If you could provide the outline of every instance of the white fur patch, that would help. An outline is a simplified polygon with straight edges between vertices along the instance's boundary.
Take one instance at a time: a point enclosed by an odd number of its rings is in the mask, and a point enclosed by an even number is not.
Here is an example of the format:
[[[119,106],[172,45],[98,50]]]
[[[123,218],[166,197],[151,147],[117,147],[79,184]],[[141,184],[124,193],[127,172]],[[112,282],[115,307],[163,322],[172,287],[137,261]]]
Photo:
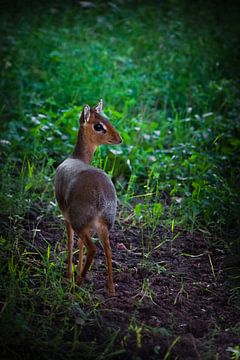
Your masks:
[[[95,111],[98,113],[102,112],[103,106],[103,101],[101,98],[99,102],[96,106],[95,109]]]
[[[85,123],[89,121],[90,117],[90,109],[89,105],[85,105],[83,110],[84,112],[84,119]]]
[[[105,131],[107,131],[107,127],[105,125],[105,123],[104,125],[101,121],[100,123],[103,127]]]

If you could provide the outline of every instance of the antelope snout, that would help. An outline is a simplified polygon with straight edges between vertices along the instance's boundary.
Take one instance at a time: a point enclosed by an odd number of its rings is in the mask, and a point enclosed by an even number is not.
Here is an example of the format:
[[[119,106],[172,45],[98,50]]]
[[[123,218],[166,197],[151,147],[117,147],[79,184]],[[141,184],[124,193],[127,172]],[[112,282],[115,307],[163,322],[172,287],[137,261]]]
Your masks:
[[[119,135],[115,138],[117,139],[113,139],[115,140],[114,143],[117,144],[121,144],[123,142],[121,136]]]
[[[114,145],[121,144],[123,142],[121,136],[118,134],[114,134],[114,136],[110,136],[112,137],[108,140],[108,142],[106,143]]]

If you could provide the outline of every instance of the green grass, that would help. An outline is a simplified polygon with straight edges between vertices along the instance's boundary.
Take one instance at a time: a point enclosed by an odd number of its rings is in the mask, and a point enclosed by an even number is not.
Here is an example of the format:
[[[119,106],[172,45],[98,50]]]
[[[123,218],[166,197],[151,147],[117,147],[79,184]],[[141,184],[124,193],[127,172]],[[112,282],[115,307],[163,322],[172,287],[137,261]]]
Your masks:
[[[22,334],[18,342],[34,337],[38,339],[31,351],[35,352],[38,346],[47,348],[49,336],[53,340],[49,352],[53,358],[60,343],[66,344],[63,354],[75,354],[74,350],[83,345],[83,358],[92,351],[90,359],[100,353],[107,358],[114,354],[117,331],[110,334],[108,343],[103,342],[100,349],[98,341],[78,343],[79,335],[86,324],[96,324],[99,299],[94,297],[88,287],[72,294],[63,282],[61,272],[66,256],[64,250],[56,255],[57,248],[38,249],[24,241],[22,222],[26,213],[30,211],[57,216],[58,212],[53,189],[55,168],[72,151],[78,129],[78,115],[85,103],[93,105],[102,97],[106,105],[105,111],[119,131],[125,143],[119,147],[103,147],[96,152],[94,164],[106,170],[113,178],[123,210],[122,216],[130,216],[130,223],[148,230],[148,238],[141,241],[142,251],[147,248],[146,256],[152,252],[152,239],[159,223],[172,230],[172,242],[175,238],[175,227],[206,232],[214,244],[220,241],[227,250],[233,252],[233,267],[239,256],[239,196],[240,142],[239,113],[240,109],[239,84],[239,40],[240,30],[239,7],[235,2],[173,1],[144,3],[119,1],[112,3],[96,2],[85,7],[74,1],[65,5],[60,1],[24,6],[15,1],[16,13],[13,7],[3,9],[0,22],[1,40],[1,99],[0,148],[1,154],[0,211],[5,222],[10,222],[8,234],[1,237],[1,271],[3,302],[3,329],[13,337],[15,333]],[[139,343],[141,339],[141,325],[133,324],[131,330]],[[142,296],[153,296],[146,278],[141,290]],[[81,324],[68,322],[71,314],[80,311]],[[92,313],[83,307],[86,302],[91,304]],[[55,324],[60,324],[61,332],[54,330]],[[180,288],[178,296],[185,295],[184,288]],[[145,258],[144,266],[152,267]],[[164,264],[156,271],[165,271]]]
[[[57,3],[48,9],[41,7],[29,17],[30,8],[26,7],[14,16],[10,11],[2,16],[3,45],[2,50],[2,88],[4,93],[2,108],[2,146],[3,157],[21,164],[26,158],[38,172],[45,157],[56,165],[69,154],[76,139],[77,118],[83,103],[93,104],[101,97],[105,99],[107,113],[122,134],[124,145],[117,149],[99,149],[97,165],[107,156],[106,170],[110,171],[114,165],[113,175],[120,180],[118,185],[119,193],[125,193],[129,179],[134,176],[135,180],[131,190],[132,194],[152,193],[154,197],[147,197],[150,202],[160,202],[163,194],[171,198],[175,216],[180,215],[179,221],[195,226],[208,225],[220,230],[226,226],[232,226],[237,219],[234,215],[238,207],[239,188],[236,179],[239,175],[239,124],[238,120],[239,102],[239,93],[237,85],[238,71],[236,64],[238,52],[236,41],[239,30],[236,14],[231,7],[221,9],[213,4],[207,9],[203,2],[198,3],[199,11],[196,17],[195,6],[185,1],[181,6],[176,1],[159,6],[153,4],[124,7],[120,4],[106,8],[102,3],[85,9],[78,4],[64,7]]]

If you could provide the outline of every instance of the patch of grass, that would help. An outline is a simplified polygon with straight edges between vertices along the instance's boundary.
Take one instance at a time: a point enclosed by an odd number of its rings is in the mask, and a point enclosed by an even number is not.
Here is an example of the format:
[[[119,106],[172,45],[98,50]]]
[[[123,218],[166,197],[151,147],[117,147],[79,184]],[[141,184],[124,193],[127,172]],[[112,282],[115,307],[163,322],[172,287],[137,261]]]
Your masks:
[[[37,351],[36,358],[54,358],[61,347],[61,358],[76,356],[81,348],[83,358],[95,358],[96,354],[102,353],[107,357],[113,350],[114,340],[118,332],[111,333],[106,343],[108,329],[104,328],[104,334],[99,335],[99,339],[85,340],[85,328],[99,327],[99,333],[101,333],[101,325],[97,318],[97,310],[101,302],[99,298],[92,296],[92,289],[86,286],[77,289],[66,281],[62,272],[65,268],[66,250],[59,252],[60,244],[56,244],[55,250],[51,248],[49,244],[43,248],[32,244],[28,247],[18,244],[19,240],[17,236],[11,247],[6,239],[1,238],[1,253],[6,254],[1,259],[1,293],[5,296],[1,296],[1,352],[3,356],[11,354],[12,358],[16,359],[21,358],[27,349],[29,358]]]

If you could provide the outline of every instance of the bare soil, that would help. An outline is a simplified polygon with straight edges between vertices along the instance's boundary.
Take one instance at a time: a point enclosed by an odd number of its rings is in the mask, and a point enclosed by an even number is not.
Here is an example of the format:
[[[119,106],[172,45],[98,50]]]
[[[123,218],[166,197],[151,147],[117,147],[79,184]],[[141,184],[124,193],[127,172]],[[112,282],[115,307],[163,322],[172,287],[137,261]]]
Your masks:
[[[96,241],[98,251],[93,265],[83,286],[89,286],[99,300],[98,315],[98,326],[91,324],[86,324],[82,337],[82,341],[88,341],[92,339],[100,343],[105,341],[109,333],[119,330],[115,343],[116,351],[123,348],[127,352],[116,354],[113,359],[162,359],[170,351],[166,359],[176,358],[181,359],[231,359],[231,352],[226,350],[230,347],[234,347],[239,344],[240,340],[239,336],[240,320],[238,308],[231,301],[230,285],[224,270],[225,264],[225,255],[223,250],[220,246],[210,247],[207,234],[195,233],[175,229],[173,234],[159,225],[154,232],[147,228],[140,228],[126,223],[120,226],[116,224],[114,229],[111,233],[111,241],[113,257],[114,279],[116,286],[116,297],[107,296],[107,276],[103,251],[100,243]],[[25,239],[27,234],[32,235],[32,229],[37,227],[40,231],[36,232],[35,243],[46,247],[45,239],[53,245],[58,241],[65,245],[64,225],[62,219],[51,217],[43,217],[37,220],[35,214],[29,214],[24,225]],[[79,313],[72,314],[72,319],[79,322]],[[86,308],[90,308],[92,304],[86,304]],[[64,278],[66,269],[62,269]],[[74,260],[76,264],[77,258],[77,253]]]

